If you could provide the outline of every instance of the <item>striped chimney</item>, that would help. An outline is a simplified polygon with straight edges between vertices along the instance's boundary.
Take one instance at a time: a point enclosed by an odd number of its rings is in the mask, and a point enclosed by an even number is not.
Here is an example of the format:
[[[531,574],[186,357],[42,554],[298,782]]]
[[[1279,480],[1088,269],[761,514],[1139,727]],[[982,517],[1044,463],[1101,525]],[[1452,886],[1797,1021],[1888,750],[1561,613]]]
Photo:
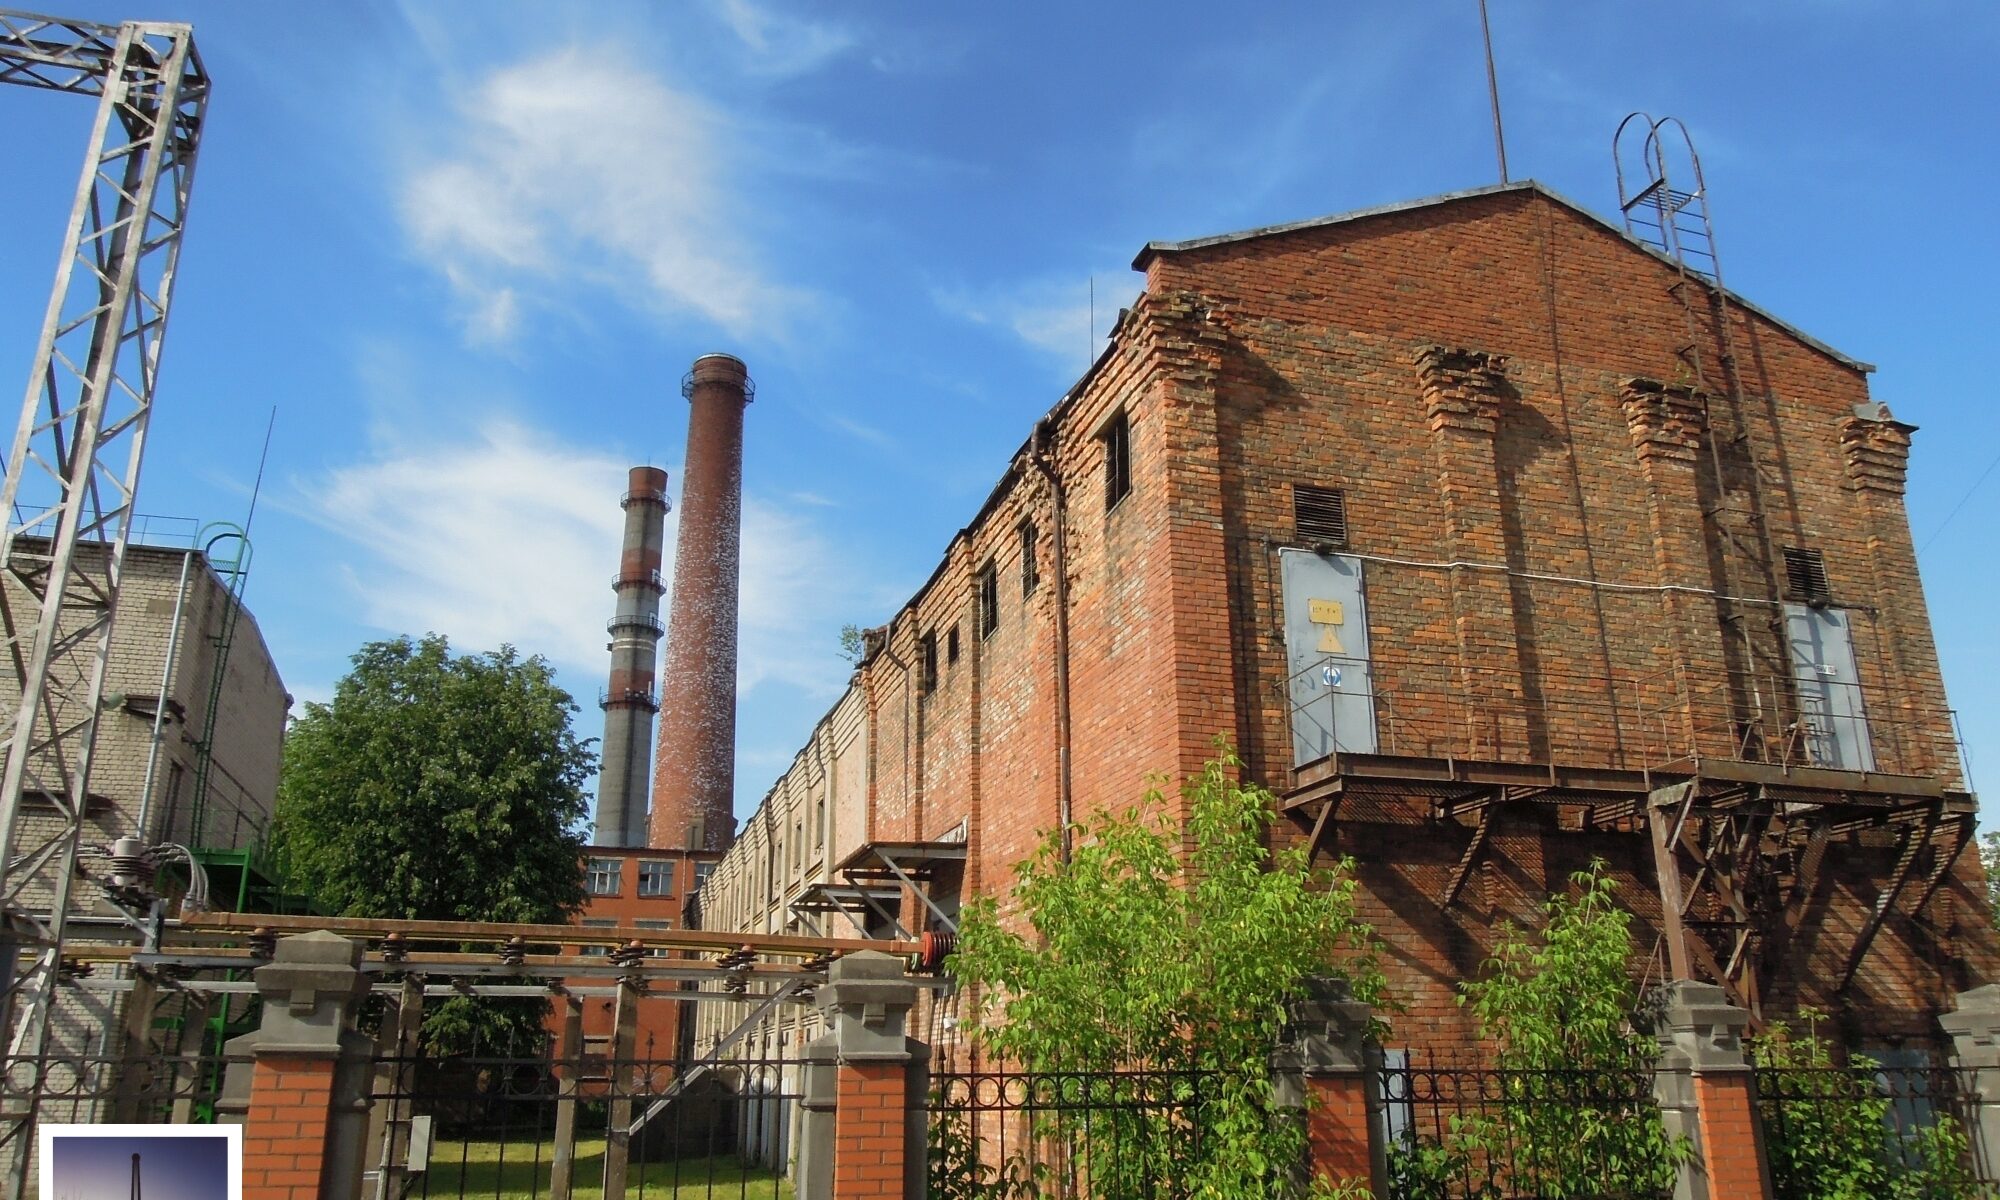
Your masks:
[[[626,516],[620,567],[612,585],[618,599],[615,614],[609,624],[611,661],[609,685],[600,702],[605,714],[595,841],[602,845],[637,846],[645,844],[650,757],[654,714],[659,708],[654,675],[663,628],[658,611],[665,584],[660,571],[663,557],[667,472],[654,467],[633,467],[622,503]]]

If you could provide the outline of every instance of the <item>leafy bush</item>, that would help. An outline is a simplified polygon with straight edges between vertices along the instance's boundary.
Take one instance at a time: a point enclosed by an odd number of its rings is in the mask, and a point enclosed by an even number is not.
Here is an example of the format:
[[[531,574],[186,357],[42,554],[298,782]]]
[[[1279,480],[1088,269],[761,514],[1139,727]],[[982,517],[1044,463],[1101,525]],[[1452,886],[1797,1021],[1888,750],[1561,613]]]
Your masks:
[[[1300,1179],[1306,1141],[1297,1114],[1274,1101],[1269,1063],[1302,980],[1338,969],[1362,1000],[1380,999],[1371,930],[1354,916],[1355,882],[1342,870],[1314,872],[1301,851],[1268,852],[1263,841],[1275,809],[1270,792],[1232,778],[1240,764],[1225,743],[1184,789],[1186,831],[1168,824],[1169,807],[1157,788],[1125,813],[1096,815],[1065,861],[1061,831],[1053,832],[1018,870],[1009,914],[987,897],[967,907],[951,969],[978,1002],[973,1037],[1007,1063],[1038,1073],[1146,1072],[1145,1077],[1084,1075],[1087,1104],[1039,1114],[1034,1140],[1083,1167],[1091,1195],[1106,1200],[1159,1195],[1225,1200],[1340,1194],[1335,1186]],[[984,1173],[968,1164],[952,1131],[933,1150],[939,1195],[992,1197],[1020,1184],[1019,1163]]]
[[[1894,1100],[1878,1083],[1876,1060],[1853,1054],[1844,1068],[1836,1063],[1831,1045],[1818,1033],[1822,1013],[1805,1009],[1803,1033],[1777,1022],[1766,1034],[1749,1039],[1751,1055],[1760,1072],[1760,1106],[1774,1191],[1779,1200],[1964,1200],[1992,1195],[1968,1170],[1969,1150],[1966,1135],[1953,1115],[1938,1112],[1932,1124],[1906,1128],[1893,1119]]]

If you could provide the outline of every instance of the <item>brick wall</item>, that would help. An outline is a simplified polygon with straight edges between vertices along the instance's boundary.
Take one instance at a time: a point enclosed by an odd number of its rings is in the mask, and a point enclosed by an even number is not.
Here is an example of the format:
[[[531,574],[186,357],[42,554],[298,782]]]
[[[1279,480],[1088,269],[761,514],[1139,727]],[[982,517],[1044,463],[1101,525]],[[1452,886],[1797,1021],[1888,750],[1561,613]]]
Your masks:
[[[1224,732],[1240,746],[1250,778],[1285,791],[1292,761],[1277,552],[1295,544],[1294,485],[1344,490],[1351,552],[1361,560],[1383,751],[1423,756],[1648,769],[1691,754],[1784,753],[1790,666],[1777,600],[1784,546],[1822,551],[1835,604],[1850,617],[1878,769],[1962,783],[1901,498],[1909,432],[1869,406],[1866,367],[1741,304],[1729,310],[1742,405],[1696,394],[1678,353],[1688,337],[1671,267],[1588,215],[1529,185],[1270,234],[1146,250],[1146,286],[1098,361],[1042,422],[1065,501],[1075,815],[1137,799],[1152,773],[1187,774]],[[859,671],[869,761],[865,829],[876,840],[933,839],[966,822],[968,891],[997,892],[1057,815],[1052,492],[1024,450]],[[1431,822],[1430,796],[1351,801],[1331,827],[1331,849],[1355,857],[1365,915],[1383,933],[1401,1037],[1431,1042],[1471,1036],[1452,987],[1478,970],[1500,921],[1531,919],[1540,900],[1595,857],[1612,865],[1638,918],[1642,951],[1654,950],[1659,914],[1648,847],[1637,831],[1565,828],[1554,810],[1515,804],[1496,818],[1486,859],[1448,912],[1436,902],[1473,835],[1472,821]],[[2000,969],[1974,856],[1965,855],[1923,917],[1893,916],[1848,997],[1824,991],[1891,868],[1893,849],[1877,834],[1837,838],[1805,930],[1788,947],[1768,1009],[1808,1002],[1843,1009],[1874,1036],[1926,1038],[1950,995]],[[1130,427],[1132,492],[1108,505],[1103,430],[1122,411]],[[979,636],[976,583],[989,562],[1001,578],[998,629]],[[1021,594],[1019,525],[1036,523],[1042,586]],[[908,697],[927,634],[939,647],[936,690]],[[1709,320],[1699,350],[1716,379],[1725,343]]]

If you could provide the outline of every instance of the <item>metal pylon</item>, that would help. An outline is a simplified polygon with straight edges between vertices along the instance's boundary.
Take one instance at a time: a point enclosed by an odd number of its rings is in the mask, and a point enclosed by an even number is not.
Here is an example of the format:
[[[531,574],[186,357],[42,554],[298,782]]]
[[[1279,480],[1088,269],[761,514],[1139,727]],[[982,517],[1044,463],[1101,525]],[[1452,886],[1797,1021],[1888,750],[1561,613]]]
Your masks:
[[[6,524],[0,547],[4,645],[19,685],[12,709],[0,704],[6,758],[0,772],[0,913],[13,944],[0,944],[0,979],[13,1006],[15,1053],[44,1052],[89,796],[89,776],[112,624],[209,85],[188,25],[143,23],[104,25],[0,10],[0,82],[95,97],[97,113],[0,494]],[[4,1195],[22,1195],[34,1114],[0,1113],[0,1142],[11,1143]]]

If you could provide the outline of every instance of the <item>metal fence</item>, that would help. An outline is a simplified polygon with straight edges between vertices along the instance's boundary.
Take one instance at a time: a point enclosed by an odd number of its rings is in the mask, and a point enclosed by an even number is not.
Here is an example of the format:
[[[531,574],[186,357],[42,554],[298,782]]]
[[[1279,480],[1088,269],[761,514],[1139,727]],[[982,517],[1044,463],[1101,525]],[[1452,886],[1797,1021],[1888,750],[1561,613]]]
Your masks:
[[[1889,1198],[1978,1195],[1972,1147],[1968,1135],[1970,1112],[1955,1069],[1936,1066],[1886,1066],[1863,1062],[1845,1067],[1759,1067],[1753,1074],[1776,1200],[1802,1200],[1823,1195],[1840,1180],[1853,1193]]]
[[[626,1198],[723,1197],[745,1200],[788,1200],[793,1194],[790,1172],[805,1063],[770,1057],[715,1062],[668,1057],[607,1058],[495,1057],[464,1055],[378,1059],[372,1096],[378,1121],[370,1145],[368,1197],[515,1200],[565,1200],[580,1193],[603,1194],[620,1185]]]
[[[933,1072],[927,1099],[929,1195],[936,1200],[1024,1200],[1029,1197],[1053,1197],[1065,1200],[1167,1200],[1186,1195],[1191,1166],[1203,1154],[1201,1108],[1214,1079],[1197,1071],[1035,1072],[975,1069]]]
[[[1647,1200],[1671,1196],[1674,1178],[1669,1141],[1661,1123],[1650,1072],[1539,1071],[1505,1070],[1438,1061],[1413,1051],[1398,1051],[1388,1055],[1380,1077],[1389,1156],[1390,1195],[1398,1200],[1534,1200],[1541,1198]]]

